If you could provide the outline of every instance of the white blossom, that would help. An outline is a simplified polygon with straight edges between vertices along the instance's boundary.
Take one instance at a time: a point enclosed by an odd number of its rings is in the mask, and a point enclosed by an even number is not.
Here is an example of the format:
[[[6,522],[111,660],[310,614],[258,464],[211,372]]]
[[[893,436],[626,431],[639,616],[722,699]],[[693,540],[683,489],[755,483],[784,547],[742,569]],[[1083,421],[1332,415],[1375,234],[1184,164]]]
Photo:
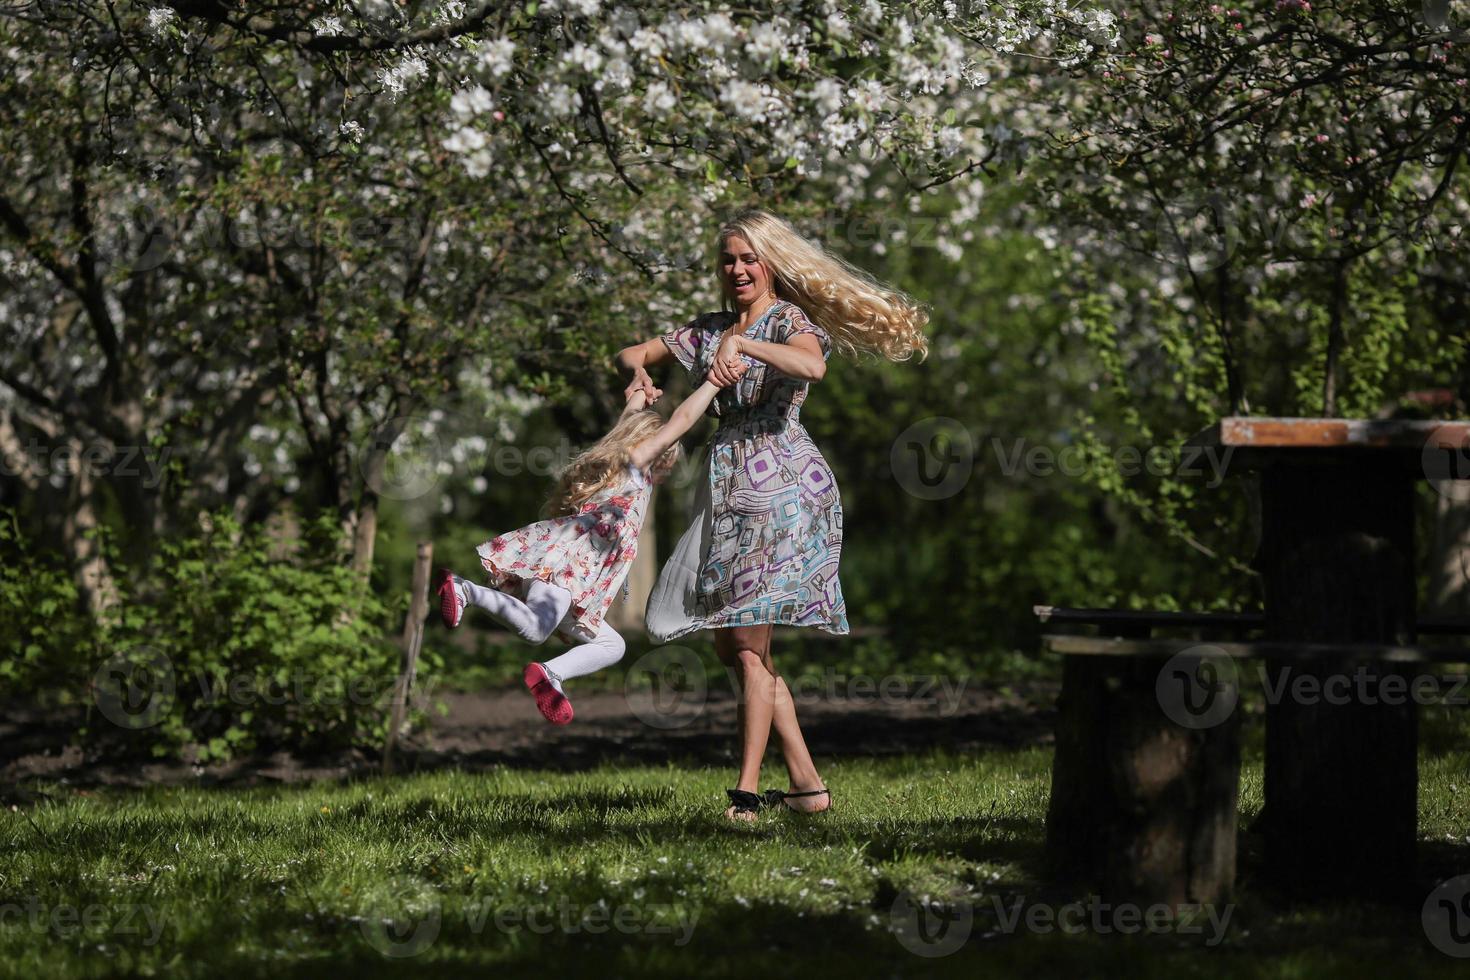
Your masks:
[[[672,92],[667,85],[662,82],[656,81],[649,85],[642,104],[643,111],[652,116],[660,117],[665,116],[676,104],[676,100]]]
[[[147,30],[154,39],[160,38],[165,32],[169,26],[177,22],[177,13],[171,8],[153,8],[148,11],[147,20]]]
[[[597,72],[602,65],[604,60],[603,56],[598,50],[578,41],[574,46],[562,55],[562,60],[565,64],[576,67],[590,74]]]
[[[647,28],[641,28],[632,35],[628,42],[632,49],[650,60],[655,60],[664,54],[666,50],[664,40],[658,31]]]
[[[771,22],[763,22],[756,25],[750,32],[750,36],[744,48],[753,61],[767,63],[787,45],[787,39],[780,27]]]
[[[459,119],[464,120],[490,111],[493,107],[494,100],[488,90],[479,85],[457,92],[452,96],[450,104],[452,113]]]
[[[405,92],[410,82],[423,79],[427,76],[427,64],[421,56],[410,52],[404,56],[399,63],[391,67],[380,70],[378,80],[395,100]]]
[[[455,153],[465,153],[480,149],[486,145],[486,136],[482,131],[472,126],[464,126],[454,131],[442,144],[445,148]]]
[[[502,37],[491,41],[484,45],[480,52],[480,64],[483,69],[489,72],[492,78],[499,78],[509,73],[513,64],[512,60],[516,50],[514,42]]]
[[[634,80],[632,66],[624,59],[619,57],[610,59],[594,83],[594,87],[600,91],[604,88],[615,90],[626,90],[632,87]]]
[[[841,108],[843,91],[841,85],[833,79],[823,78],[818,81],[807,94],[817,110],[825,115],[836,111]]]
[[[941,154],[946,157],[952,157],[959,153],[963,143],[963,132],[957,127],[950,126],[940,129],[937,135],[937,145]]]
[[[567,116],[576,112],[582,105],[581,95],[574,89],[564,83],[554,83],[549,85],[543,84],[539,90],[545,108],[553,116]]]
[[[731,109],[743,117],[752,120],[765,117],[761,107],[762,100],[759,87],[753,83],[743,80],[730,82],[720,93],[721,100]]]

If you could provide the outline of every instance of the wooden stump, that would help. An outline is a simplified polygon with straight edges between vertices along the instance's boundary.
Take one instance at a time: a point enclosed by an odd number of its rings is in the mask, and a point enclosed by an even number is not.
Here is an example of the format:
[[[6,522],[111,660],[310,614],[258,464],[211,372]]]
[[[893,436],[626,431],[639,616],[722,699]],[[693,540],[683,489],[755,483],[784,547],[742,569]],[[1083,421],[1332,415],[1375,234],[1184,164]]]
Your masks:
[[[1268,695],[1263,822],[1268,878],[1290,892],[1335,897],[1389,898],[1412,885],[1417,821],[1417,711],[1411,696],[1396,704],[1382,703],[1383,679],[1398,673],[1403,693],[1411,689],[1413,669],[1370,660],[1321,662],[1267,658],[1267,684],[1281,696]],[[1256,560],[1265,582],[1266,638],[1281,641],[1413,643],[1415,610],[1412,478],[1398,469],[1349,460],[1323,465],[1276,465],[1262,472],[1262,546]],[[1359,694],[1366,689],[1375,704]]]
[[[1236,814],[1239,777],[1239,720],[1236,711],[1212,727],[1192,728],[1175,723],[1163,711],[1157,695],[1157,681],[1163,662],[1158,659],[1079,655],[1065,657],[1047,825],[1047,859],[1052,876],[1096,888],[1104,902],[1172,905],[1228,902],[1235,882]]]
[[[407,708],[416,676],[416,666],[422,642],[425,622],[429,609],[428,590],[432,560],[433,545],[431,541],[420,541],[417,546],[412,580],[410,602],[404,625],[400,671],[392,693],[389,724],[382,759],[382,772],[387,775],[393,771],[394,751],[404,725]]]

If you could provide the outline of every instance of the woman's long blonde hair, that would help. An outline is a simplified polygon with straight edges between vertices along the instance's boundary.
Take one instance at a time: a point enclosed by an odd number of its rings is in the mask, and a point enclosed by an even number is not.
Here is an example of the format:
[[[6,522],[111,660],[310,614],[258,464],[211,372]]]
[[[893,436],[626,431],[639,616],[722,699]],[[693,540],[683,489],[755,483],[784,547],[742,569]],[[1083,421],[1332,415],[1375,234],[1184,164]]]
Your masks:
[[[795,303],[809,318],[827,331],[839,353],[851,354],[866,350],[895,361],[905,360],[917,353],[922,361],[927,355],[928,344],[923,332],[929,318],[928,312],[904,293],[881,285],[870,275],[800,235],[788,222],[762,209],[754,208],[739,212],[720,229],[717,241],[716,271],[727,308],[734,304],[720,270],[719,252],[730,237],[738,236],[747,241],[760,259],[767,264],[778,297]]]
[[[625,415],[597,442],[575,457],[561,473],[554,489],[544,508],[545,517],[557,517],[577,514],[583,504],[604,490],[620,482],[632,448],[661,429],[666,421],[653,409],[643,409]],[[677,463],[680,456],[680,445],[676,442],[650,465],[645,475],[654,482],[663,480]]]

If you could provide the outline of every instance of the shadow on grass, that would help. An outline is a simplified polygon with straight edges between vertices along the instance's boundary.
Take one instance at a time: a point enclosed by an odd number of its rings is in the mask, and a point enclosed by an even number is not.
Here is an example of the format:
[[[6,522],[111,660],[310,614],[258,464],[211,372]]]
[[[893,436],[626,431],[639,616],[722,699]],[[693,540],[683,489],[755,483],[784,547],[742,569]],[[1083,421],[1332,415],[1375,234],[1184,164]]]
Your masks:
[[[1237,908],[1228,920],[1201,921],[1198,932],[1126,933],[1106,918],[1086,918],[1084,927],[1068,934],[1046,916],[1029,923],[1025,911],[1038,907],[1057,912],[1075,899],[1002,892],[930,910],[914,904],[913,897],[890,886],[878,890],[870,900],[836,912],[802,914],[776,903],[729,900],[697,908],[627,904],[623,927],[612,927],[609,914],[590,930],[580,917],[588,907],[572,903],[569,917],[559,918],[551,901],[533,921],[523,908],[468,908],[449,898],[428,917],[398,923],[398,931],[370,933],[361,922],[331,916],[312,923],[307,942],[318,946],[320,961],[272,968],[272,975],[318,975],[324,962],[355,977],[414,975],[482,975],[487,968],[501,975],[737,977],[770,976],[1122,976],[1146,978],[1296,976],[1453,976],[1459,964],[1423,943],[1414,915],[1311,910],[1282,921],[1263,908]],[[206,957],[212,971],[251,974],[261,969],[260,956],[242,956],[230,942],[199,943],[185,955]],[[252,923],[263,939],[299,927],[299,919],[268,914]]]

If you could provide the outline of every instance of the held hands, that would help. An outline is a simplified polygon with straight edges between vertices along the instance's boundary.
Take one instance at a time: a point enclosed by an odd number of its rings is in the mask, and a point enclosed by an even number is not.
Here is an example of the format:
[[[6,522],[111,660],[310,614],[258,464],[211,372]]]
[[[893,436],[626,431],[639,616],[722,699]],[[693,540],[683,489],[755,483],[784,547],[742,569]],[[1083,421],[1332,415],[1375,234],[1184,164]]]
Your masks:
[[[728,330],[723,336],[716,351],[709,371],[706,376],[708,380],[722,388],[731,386],[744,374],[748,367],[744,359],[740,335]]]
[[[631,406],[636,396],[641,394],[641,402],[633,407],[639,408],[656,403],[663,393],[661,389],[655,386],[647,372],[642,366],[635,368],[632,380],[625,390],[625,401]]]

